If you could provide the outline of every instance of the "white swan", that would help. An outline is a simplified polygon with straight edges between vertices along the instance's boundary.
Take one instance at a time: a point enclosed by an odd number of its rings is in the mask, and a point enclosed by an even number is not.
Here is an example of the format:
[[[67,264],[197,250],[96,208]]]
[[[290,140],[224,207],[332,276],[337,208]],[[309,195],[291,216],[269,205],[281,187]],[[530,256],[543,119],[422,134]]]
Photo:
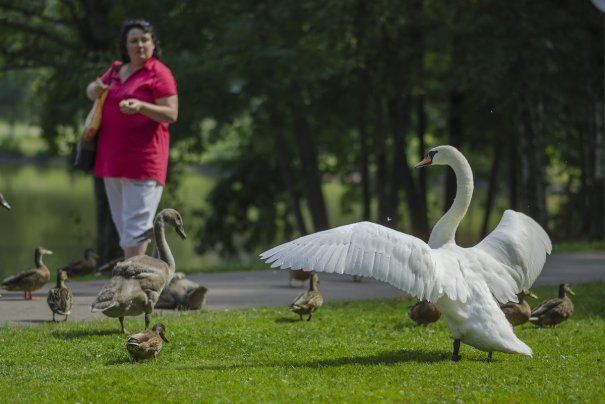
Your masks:
[[[549,237],[539,224],[523,213],[506,210],[500,222],[493,232],[472,248],[462,248],[455,244],[455,233],[470,204],[473,190],[473,180],[471,168],[462,154],[453,146],[439,146],[430,150],[425,158],[417,164],[417,168],[429,165],[449,165],[454,170],[457,180],[457,192],[452,206],[433,228],[428,244],[417,238],[374,223],[360,222],[308,235],[273,248],[260,254],[260,258],[276,267],[370,276],[389,283],[421,300],[426,299],[436,304],[443,313],[454,340],[452,360],[458,361],[460,341],[486,352],[490,361],[494,351],[532,355],[532,350],[515,335],[512,327],[499,307],[499,303],[515,301],[517,293],[529,289],[539,274],[552,247]]]

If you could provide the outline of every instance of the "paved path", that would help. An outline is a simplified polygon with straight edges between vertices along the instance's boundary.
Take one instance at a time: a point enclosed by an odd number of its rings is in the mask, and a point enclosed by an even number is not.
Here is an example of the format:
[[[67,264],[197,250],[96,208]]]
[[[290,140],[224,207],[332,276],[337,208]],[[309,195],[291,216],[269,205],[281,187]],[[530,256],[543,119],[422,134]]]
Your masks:
[[[259,270],[261,271],[234,272],[188,275],[189,278],[206,286],[209,290],[205,307],[209,310],[242,309],[275,306],[287,306],[301,289],[297,288],[287,288],[288,272],[284,270]],[[585,252],[581,253],[562,253],[549,256],[543,271],[535,285],[555,285],[563,282],[580,283],[595,280],[605,280],[605,252]],[[321,274],[321,282],[319,286],[326,303],[356,299],[386,298],[404,296],[403,292],[385,283],[366,278],[360,283],[353,282],[351,277],[346,275]],[[25,326],[49,321],[53,316],[46,303],[47,292],[54,285],[50,284],[33,293],[36,301],[23,301],[23,293],[1,291],[0,303],[0,326]],[[70,321],[93,320],[107,318],[101,313],[90,313],[90,306],[106,279],[95,281],[75,281],[68,283],[74,295],[74,304]],[[163,314],[174,313],[170,310],[159,310]],[[296,286],[300,282],[292,281]]]

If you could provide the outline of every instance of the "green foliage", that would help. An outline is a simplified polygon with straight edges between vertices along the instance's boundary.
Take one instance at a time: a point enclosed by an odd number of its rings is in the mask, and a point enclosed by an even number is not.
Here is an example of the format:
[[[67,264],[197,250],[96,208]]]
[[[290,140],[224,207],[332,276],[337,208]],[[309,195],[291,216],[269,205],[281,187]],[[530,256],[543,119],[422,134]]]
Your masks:
[[[461,349],[462,361],[450,363],[451,341],[445,322],[441,320],[424,328],[416,326],[405,314],[413,300],[403,299],[326,303],[310,322],[298,320],[285,306],[241,311],[180,313],[173,315],[156,315],[152,320],[166,324],[168,342],[156,361],[132,362],[125,348],[126,337],[119,333],[118,321],[114,319],[99,322],[43,324],[21,329],[0,328],[0,396],[15,402],[138,402],[160,397],[167,402],[197,401],[212,402],[344,402],[402,401],[407,402],[599,402],[605,398],[603,378],[605,314],[602,304],[604,283],[574,284],[576,311],[571,319],[553,329],[523,325],[516,329],[517,335],[534,349],[534,358],[495,352],[493,363],[486,363],[486,354],[464,345]],[[555,286],[534,290],[541,298],[556,294]],[[127,322],[131,328],[144,322],[139,318]]]
[[[460,143],[469,160],[478,161],[475,172],[477,185],[484,186],[495,167],[500,172],[490,185],[510,202],[484,215],[490,217],[505,207],[533,213],[553,235],[553,239],[603,239],[602,126],[598,117],[603,105],[602,15],[587,0],[578,5],[565,1],[504,2],[492,0],[478,2],[402,1],[387,0],[322,2],[315,0],[258,2],[177,0],[167,4],[136,0],[125,2],[65,2],[38,0],[22,5],[12,1],[0,4],[0,68],[14,71],[23,88],[1,79],[2,106],[13,107],[5,98],[22,99],[20,89],[37,102],[29,120],[39,122],[49,153],[67,155],[90,104],[84,94],[85,86],[117,57],[116,44],[121,21],[140,16],[153,22],[164,52],[164,60],[177,78],[180,103],[179,121],[171,126],[173,163],[211,162],[224,171],[198,217],[204,221],[198,248],[237,256],[266,242],[272,227],[292,235],[304,232],[295,226],[296,206],[314,216],[304,184],[306,166],[300,137],[317,148],[317,166],[325,181],[338,180],[349,187],[341,202],[345,212],[362,211],[364,185],[370,193],[370,220],[383,221],[386,212],[394,217],[393,226],[411,233],[410,219],[425,214],[408,205],[410,200],[438,200],[434,195],[424,198],[422,174],[427,176],[429,184],[441,181],[442,172],[412,173],[407,186],[401,184],[401,173],[406,168],[401,156],[442,143]],[[309,130],[301,137],[297,123],[303,119]],[[460,139],[452,138],[454,123],[460,124]],[[442,198],[428,210],[442,211]],[[179,168],[172,169],[171,181],[177,182]],[[451,105],[451,94],[459,95],[459,104]],[[359,178],[366,167],[369,178]],[[547,167],[543,176],[537,168]],[[0,148],[15,147],[5,142]]]

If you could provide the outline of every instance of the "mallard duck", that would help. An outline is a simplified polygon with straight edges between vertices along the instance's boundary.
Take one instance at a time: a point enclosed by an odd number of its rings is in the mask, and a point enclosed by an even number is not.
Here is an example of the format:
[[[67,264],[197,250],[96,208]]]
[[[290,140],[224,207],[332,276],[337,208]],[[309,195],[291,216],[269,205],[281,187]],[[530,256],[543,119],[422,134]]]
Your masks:
[[[260,258],[276,267],[287,269],[304,269],[333,273],[368,276],[387,282],[419,299],[433,301],[444,315],[454,341],[451,360],[460,360],[459,349],[462,342],[488,353],[489,362],[494,351],[532,355],[532,350],[517,337],[498,304],[512,301],[518,292],[529,289],[542,270],[547,255],[551,252],[552,244],[544,229],[524,213],[506,210],[498,226],[484,239],[472,248],[456,246],[455,233],[470,204],[474,187],[472,170],[465,157],[453,146],[439,146],[430,150],[416,168],[432,165],[450,165],[457,177],[457,192],[451,207],[433,228],[428,243],[415,237],[375,223],[360,222],[307,235],[273,248],[260,254]]]
[[[501,310],[503,311],[507,319],[513,327],[526,323],[529,319],[531,315],[531,309],[529,305],[526,300],[526,297],[530,297],[537,298],[537,296],[530,291],[523,291],[517,294],[518,303],[512,301],[500,305]]]
[[[47,266],[43,262],[43,256],[53,252],[42,247],[37,247],[35,250],[35,255],[34,260],[35,264],[35,268],[24,271],[4,279],[1,286],[5,289],[11,291],[24,291],[24,300],[33,300],[31,292],[42,288],[50,279],[51,274]]]
[[[108,316],[119,319],[123,334],[127,332],[124,327],[124,317],[145,314],[145,330],[149,327],[150,317],[162,291],[172,278],[175,272],[175,262],[165,237],[164,229],[165,223],[173,226],[176,232],[182,239],[186,239],[181,216],[175,209],[165,209],[156,215],[154,222],[154,230],[155,244],[160,258],[155,258],[145,255],[135,256],[118,263],[112,271],[112,277],[99,293],[96,300],[91,307],[92,312],[99,311]]]
[[[162,350],[163,341],[169,343],[164,334],[165,332],[165,325],[158,323],[152,327],[151,331],[147,330],[131,335],[127,341],[126,347],[131,356],[136,360],[143,360],[152,358],[155,360],[158,353]]]
[[[10,204],[8,203],[1,193],[0,194],[0,206],[4,207],[5,209],[10,210],[11,208]]]
[[[313,272],[310,278],[308,291],[300,293],[293,301],[290,306],[290,310],[300,315],[300,320],[303,320],[303,315],[308,315],[307,321],[310,321],[313,313],[319,309],[323,303],[323,298],[318,289],[316,284],[320,283],[319,276],[318,274]]]
[[[59,269],[65,270],[70,277],[87,275],[93,273],[97,268],[97,260],[101,257],[91,248],[89,248],[84,251],[84,259],[72,262]]]
[[[410,309],[407,314],[409,318],[416,322],[417,325],[426,326],[431,323],[437,321],[441,316],[441,311],[432,303],[426,300],[423,300],[418,302],[413,306]]]
[[[311,276],[312,271],[306,271],[302,269],[297,269],[299,270],[290,270],[289,273],[288,287],[292,288],[293,287],[292,282],[293,279],[300,281],[301,281],[301,283],[300,287],[304,287],[304,285],[305,281],[309,279]]]
[[[53,323],[55,320],[55,316],[56,314],[65,316],[64,320],[65,322],[70,314],[73,298],[71,290],[66,287],[65,283],[68,278],[68,273],[64,270],[57,270],[57,285],[49,290],[47,298],[47,303],[53,314]]]
[[[191,280],[186,278],[185,274],[179,272],[174,275],[169,284],[162,292],[154,308],[168,309],[189,310],[200,310],[205,302],[206,298],[207,288]]]
[[[573,295],[576,295],[568,283],[560,284],[558,298],[552,298],[541,303],[532,310],[529,321],[538,326],[546,326],[553,327],[569,318],[572,314],[574,310],[574,304],[569,298],[566,293]]]

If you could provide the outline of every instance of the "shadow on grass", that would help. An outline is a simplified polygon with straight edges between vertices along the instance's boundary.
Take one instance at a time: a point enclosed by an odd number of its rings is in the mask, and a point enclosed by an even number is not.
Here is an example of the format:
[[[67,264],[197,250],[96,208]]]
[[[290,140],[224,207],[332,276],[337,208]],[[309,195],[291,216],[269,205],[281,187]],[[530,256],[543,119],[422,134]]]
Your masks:
[[[292,317],[283,317],[275,319],[275,323],[293,323],[302,321],[298,318]]]
[[[387,351],[369,356],[358,356],[326,359],[304,362],[279,362],[281,361],[270,362],[240,363],[221,365],[196,366],[192,367],[178,367],[177,370],[197,370],[201,371],[216,370],[222,370],[246,368],[269,367],[310,368],[335,367],[350,365],[360,365],[364,366],[381,365],[385,365],[414,362],[419,363],[432,363],[450,361],[450,354],[443,351],[426,351],[402,349],[403,350]]]
[[[118,329],[108,329],[104,330],[57,330],[52,333],[53,337],[60,339],[70,340],[95,336],[122,335],[121,331]]]
[[[116,358],[108,360],[105,364],[105,365],[109,366],[126,364],[137,363],[128,357],[119,357],[121,358]]]

